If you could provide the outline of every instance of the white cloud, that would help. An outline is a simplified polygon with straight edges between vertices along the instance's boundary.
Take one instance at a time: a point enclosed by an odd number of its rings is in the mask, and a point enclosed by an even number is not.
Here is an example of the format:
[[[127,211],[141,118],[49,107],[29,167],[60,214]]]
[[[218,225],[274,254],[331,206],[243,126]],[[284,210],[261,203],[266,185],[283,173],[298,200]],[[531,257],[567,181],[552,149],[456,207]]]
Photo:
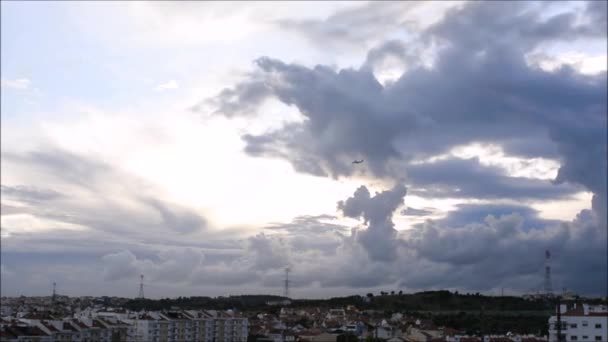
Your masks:
[[[31,81],[29,79],[25,78],[19,78],[14,80],[8,79],[2,79],[1,82],[1,87],[3,88],[18,89],[28,89],[30,85]]]
[[[596,55],[592,55],[580,52],[572,52],[572,51],[553,56],[542,53],[529,54],[527,57],[529,64],[537,66],[547,71],[553,71],[566,66],[572,67],[580,73],[589,75],[596,74],[606,71],[607,69],[608,58],[606,54]]]
[[[533,158],[524,158],[512,156],[505,154],[502,147],[496,145],[473,143],[468,145],[458,146],[451,149],[450,154],[459,158],[466,159],[475,157],[479,158],[481,164],[487,166],[496,166],[504,169],[510,177],[521,177],[550,180],[555,179],[560,165],[557,161],[541,157]]]
[[[34,233],[43,231],[56,230],[79,231],[87,230],[87,227],[77,224],[41,218],[33,215],[25,214],[15,214],[13,215],[3,215],[0,219],[2,227],[2,237],[4,238],[12,236],[13,234],[28,233]]]
[[[155,90],[160,91],[175,89],[179,88],[179,87],[178,83],[174,80],[171,80],[163,84],[158,85],[155,89]]]

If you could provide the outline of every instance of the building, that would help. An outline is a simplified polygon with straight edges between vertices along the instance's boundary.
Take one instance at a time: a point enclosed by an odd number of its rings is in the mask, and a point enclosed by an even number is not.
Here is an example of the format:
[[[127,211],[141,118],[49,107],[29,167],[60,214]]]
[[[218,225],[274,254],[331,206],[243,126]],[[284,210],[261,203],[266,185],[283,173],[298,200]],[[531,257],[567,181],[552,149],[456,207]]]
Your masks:
[[[52,341],[63,342],[112,342],[116,341],[135,342],[191,342],[246,342],[249,331],[248,318],[239,316],[230,311],[202,311],[189,310],[137,312],[99,312],[88,310],[81,315],[59,319],[48,319],[44,317],[20,318],[1,318],[0,323],[0,341],[14,342]]]
[[[561,329],[562,341],[587,341],[608,341],[608,312],[607,307],[602,305],[592,306],[585,304],[575,304],[569,309],[567,305],[563,304],[559,307],[561,314]],[[549,342],[558,342],[558,336],[557,314],[549,318]]]

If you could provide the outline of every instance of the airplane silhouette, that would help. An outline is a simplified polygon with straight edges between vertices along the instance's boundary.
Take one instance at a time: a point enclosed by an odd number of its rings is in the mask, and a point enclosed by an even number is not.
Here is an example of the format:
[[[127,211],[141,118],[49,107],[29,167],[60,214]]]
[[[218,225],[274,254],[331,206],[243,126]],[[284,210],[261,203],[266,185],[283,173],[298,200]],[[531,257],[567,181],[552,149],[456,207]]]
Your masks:
[[[358,164],[363,163],[364,160],[362,159],[360,160],[356,160],[351,163],[355,164]]]

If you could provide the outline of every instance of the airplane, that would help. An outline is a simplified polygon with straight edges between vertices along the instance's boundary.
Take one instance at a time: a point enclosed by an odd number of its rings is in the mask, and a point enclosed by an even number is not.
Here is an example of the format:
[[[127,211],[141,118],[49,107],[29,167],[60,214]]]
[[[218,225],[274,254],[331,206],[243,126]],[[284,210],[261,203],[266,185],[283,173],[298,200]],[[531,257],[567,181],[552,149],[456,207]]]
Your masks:
[[[355,164],[358,164],[363,163],[364,160],[362,159],[360,160],[355,160],[351,163]]]

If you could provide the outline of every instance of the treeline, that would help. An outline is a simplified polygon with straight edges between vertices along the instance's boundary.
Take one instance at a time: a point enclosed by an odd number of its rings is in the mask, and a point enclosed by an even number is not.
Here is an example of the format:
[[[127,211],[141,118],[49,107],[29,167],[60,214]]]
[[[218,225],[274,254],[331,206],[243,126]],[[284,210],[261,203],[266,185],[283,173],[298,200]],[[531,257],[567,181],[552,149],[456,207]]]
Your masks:
[[[156,300],[154,299],[132,299],[125,303],[125,308],[136,311],[143,310],[160,310],[183,309],[196,309],[227,310],[231,309],[248,310],[265,307],[267,302],[284,300],[284,297],[268,295],[244,295],[240,296],[220,297],[213,298],[211,297],[188,297],[166,298]]]
[[[533,313],[544,315],[548,315],[554,311],[555,301],[542,299],[534,300],[526,300],[520,297],[509,296],[499,297],[485,296],[478,293],[462,293],[446,291],[426,291],[412,294],[382,292],[376,295],[370,293],[365,296],[356,296],[338,297],[327,299],[304,299],[292,300],[291,307],[343,308],[349,305],[353,305],[360,309],[369,310],[377,310],[393,312],[427,312],[451,314],[461,312],[474,312],[499,313],[503,312],[518,313]],[[188,297],[168,298],[156,300],[148,299],[134,299],[127,302],[124,307],[132,310],[195,309],[214,309],[218,310],[235,309],[243,311],[263,310],[269,312],[276,312],[280,306],[268,306],[267,302],[279,302],[288,298],[269,295],[243,295],[239,296],[219,297]],[[606,300],[590,299],[584,299],[585,303],[606,303]]]
[[[377,309],[397,311],[439,311],[477,311],[481,310],[492,311],[549,311],[553,310],[553,305],[550,301],[544,300],[536,300],[532,301],[517,297],[510,296],[498,297],[484,296],[478,293],[472,294],[461,294],[457,292],[443,291],[426,291],[413,294],[386,294],[378,296],[371,295],[367,295],[371,302],[370,306]]]
[[[509,332],[520,334],[534,334],[542,336],[547,335],[548,329],[548,315],[533,315],[519,314],[515,315],[503,314],[477,314],[461,312],[456,314],[428,314],[428,318],[432,320],[435,325],[440,326],[446,326],[468,334],[485,334],[492,333],[505,334]]]

